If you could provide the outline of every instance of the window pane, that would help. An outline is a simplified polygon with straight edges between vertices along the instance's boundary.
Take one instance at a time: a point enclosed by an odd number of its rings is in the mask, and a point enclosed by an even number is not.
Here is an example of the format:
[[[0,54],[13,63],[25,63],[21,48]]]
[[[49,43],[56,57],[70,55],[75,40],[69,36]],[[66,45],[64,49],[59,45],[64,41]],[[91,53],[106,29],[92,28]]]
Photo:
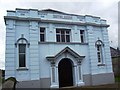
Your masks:
[[[81,43],[84,43],[84,38],[85,37],[81,36]]]
[[[19,53],[25,53],[26,48],[26,44],[19,44]]]
[[[102,53],[100,49],[101,49],[101,45],[97,45],[97,52],[98,62],[101,62],[101,55]]]
[[[66,35],[66,42],[70,42],[70,35]]]
[[[66,30],[66,34],[69,34],[71,32],[67,31]]]
[[[59,42],[70,42],[70,30],[66,29],[56,29],[56,41]]]
[[[100,52],[98,52],[98,59],[100,56]]]
[[[60,35],[56,35],[57,42],[60,42]]]
[[[44,42],[45,40],[45,27],[40,27],[40,41]]]
[[[97,50],[100,51],[100,48],[97,44]]]
[[[44,42],[44,34],[40,34],[40,41],[43,42]]]
[[[65,34],[65,31],[63,30],[61,30],[61,34]]]
[[[98,40],[96,44],[98,45],[102,45],[103,44],[99,41]]]
[[[65,35],[61,35],[61,38],[62,42],[65,42]]]
[[[80,30],[80,34],[84,34],[84,30]]]
[[[19,67],[25,67],[25,54],[19,54]]]
[[[44,33],[45,29],[46,28],[42,27],[40,28],[40,32]]]
[[[98,58],[98,62],[101,62],[101,60],[102,59]]]
[[[85,39],[84,34],[84,30],[80,30],[80,31],[81,43],[84,43],[84,37]]]
[[[57,31],[55,32],[60,34],[60,30],[55,30]]]

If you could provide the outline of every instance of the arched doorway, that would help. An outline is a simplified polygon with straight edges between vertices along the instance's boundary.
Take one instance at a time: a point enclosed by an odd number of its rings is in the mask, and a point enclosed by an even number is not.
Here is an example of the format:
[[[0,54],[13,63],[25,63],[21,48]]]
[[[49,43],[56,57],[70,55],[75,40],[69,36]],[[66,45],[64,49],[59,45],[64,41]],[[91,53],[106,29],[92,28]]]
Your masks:
[[[59,87],[73,86],[73,64],[71,60],[67,58],[65,58],[61,60],[58,65],[59,79]]]

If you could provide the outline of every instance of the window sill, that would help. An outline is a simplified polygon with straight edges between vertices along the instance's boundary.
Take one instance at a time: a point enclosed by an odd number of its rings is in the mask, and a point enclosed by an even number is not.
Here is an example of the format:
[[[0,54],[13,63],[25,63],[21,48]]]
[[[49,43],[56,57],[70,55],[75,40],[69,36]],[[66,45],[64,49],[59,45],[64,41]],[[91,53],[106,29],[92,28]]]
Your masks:
[[[105,64],[99,64],[96,66],[105,66]]]
[[[79,44],[84,45],[88,45],[88,43],[84,43],[76,42],[40,42],[39,40],[38,44]]]
[[[26,67],[20,67],[17,69],[15,69],[19,71],[20,70],[28,70],[28,68]]]

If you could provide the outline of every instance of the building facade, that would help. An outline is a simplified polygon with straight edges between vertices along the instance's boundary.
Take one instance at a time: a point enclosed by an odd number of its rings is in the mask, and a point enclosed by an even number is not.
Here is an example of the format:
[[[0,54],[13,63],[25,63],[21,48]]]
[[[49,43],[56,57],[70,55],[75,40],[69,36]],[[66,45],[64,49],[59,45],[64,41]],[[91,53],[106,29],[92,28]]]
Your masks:
[[[112,69],[111,57],[110,52],[108,33],[107,27],[110,26],[106,24],[106,20],[101,19],[100,17],[96,17],[88,15],[83,16],[81,15],[68,14],[63,12],[58,11],[49,9],[44,10],[30,9],[18,9],[18,8],[14,11],[7,10],[7,16],[4,17],[6,26],[6,51],[5,74],[5,78],[11,77],[15,77],[19,82],[16,87],[43,88],[56,88],[70,86],[96,85],[106,84],[110,83],[114,83],[114,75]]]

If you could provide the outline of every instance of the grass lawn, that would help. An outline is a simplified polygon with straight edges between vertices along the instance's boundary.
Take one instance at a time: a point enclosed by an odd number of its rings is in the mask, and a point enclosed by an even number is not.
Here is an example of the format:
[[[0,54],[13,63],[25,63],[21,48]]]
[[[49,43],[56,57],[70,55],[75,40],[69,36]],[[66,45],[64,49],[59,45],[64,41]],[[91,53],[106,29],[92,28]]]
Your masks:
[[[120,82],[120,76],[116,76],[115,79],[116,82]]]
[[[0,76],[0,87],[2,84],[2,78]]]
[[[2,84],[5,80],[3,77],[0,77],[0,84]]]

